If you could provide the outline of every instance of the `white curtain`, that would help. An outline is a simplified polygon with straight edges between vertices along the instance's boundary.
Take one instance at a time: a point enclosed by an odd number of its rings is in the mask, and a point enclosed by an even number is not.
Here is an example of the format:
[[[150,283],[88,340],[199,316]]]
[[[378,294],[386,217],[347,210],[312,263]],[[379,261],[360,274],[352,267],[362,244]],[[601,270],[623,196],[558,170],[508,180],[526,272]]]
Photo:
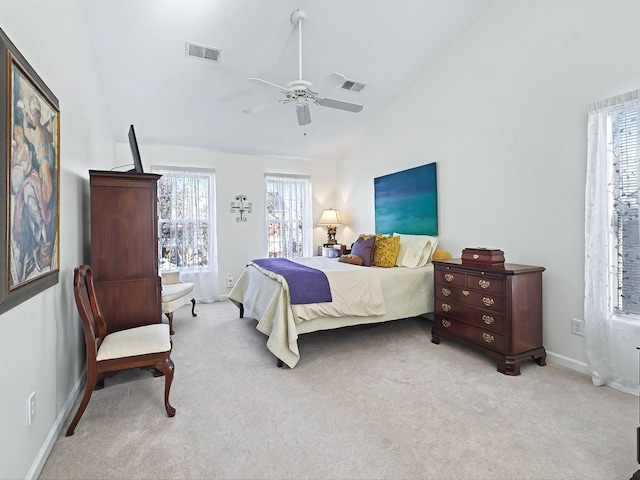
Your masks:
[[[275,256],[288,258],[305,257],[313,256],[313,224],[311,202],[311,178],[307,176],[276,174],[265,174],[266,186],[266,220],[267,224],[266,237],[268,257]]]
[[[640,318],[622,314],[613,308],[617,272],[613,265],[616,237],[612,200],[614,192],[615,176],[612,159],[612,119],[616,113],[633,104],[640,105],[640,90],[592,104],[588,117],[588,151],[585,200],[585,297],[584,304],[585,326],[585,347],[593,384],[597,386],[605,384],[628,393],[638,394],[638,360],[640,341]]]
[[[198,302],[208,303],[221,300],[218,284],[217,237],[215,203],[215,175],[214,170],[164,167],[152,167],[153,172],[163,175],[158,184],[159,243],[160,267],[161,272],[172,271],[179,271],[181,281],[194,283],[194,296]]]

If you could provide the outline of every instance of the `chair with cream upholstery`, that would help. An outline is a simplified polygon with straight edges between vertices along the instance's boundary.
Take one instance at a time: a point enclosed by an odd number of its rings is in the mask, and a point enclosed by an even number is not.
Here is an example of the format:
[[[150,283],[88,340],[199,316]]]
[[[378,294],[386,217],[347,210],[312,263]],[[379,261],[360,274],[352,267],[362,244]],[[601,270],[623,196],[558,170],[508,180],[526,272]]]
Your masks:
[[[167,416],[174,417],[176,409],[169,404],[169,395],[174,373],[174,363],[170,357],[172,346],[168,325],[161,323],[141,326],[110,333],[99,307],[95,293],[91,267],[85,264],[74,269],[74,296],[81,319],[86,343],[87,377],[84,395],[77,411],[67,431],[66,436],[72,435],[88,404],[94,389],[103,384],[105,378],[112,376],[117,372],[136,368],[148,368],[165,377],[164,401]]]
[[[170,334],[174,335],[173,322],[173,312],[179,308],[189,303],[193,303],[191,312],[193,317],[196,317],[195,306],[196,302],[192,294],[194,287],[193,283],[179,281],[179,272],[169,272],[167,273],[162,273],[162,280],[161,311],[165,314],[169,322]]]

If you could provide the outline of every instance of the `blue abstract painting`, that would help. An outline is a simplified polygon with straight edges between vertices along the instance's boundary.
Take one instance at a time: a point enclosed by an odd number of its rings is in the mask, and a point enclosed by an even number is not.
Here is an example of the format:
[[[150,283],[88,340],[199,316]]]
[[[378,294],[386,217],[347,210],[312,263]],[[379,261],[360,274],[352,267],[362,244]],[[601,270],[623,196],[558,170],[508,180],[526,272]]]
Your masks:
[[[389,234],[394,233],[434,235],[438,234],[436,162],[383,176],[374,178],[375,206],[375,233]]]

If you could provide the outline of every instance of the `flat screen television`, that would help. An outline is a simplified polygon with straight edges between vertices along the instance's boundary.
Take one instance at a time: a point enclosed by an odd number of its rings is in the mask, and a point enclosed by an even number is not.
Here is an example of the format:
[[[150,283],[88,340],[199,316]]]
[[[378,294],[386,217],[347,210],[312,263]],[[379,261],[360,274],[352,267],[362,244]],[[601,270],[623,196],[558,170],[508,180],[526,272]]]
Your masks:
[[[128,135],[130,147],[134,162],[134,168],[130,172],[140,173],[144,173],[139,150],[135,133],[134,126],[131,124]]]

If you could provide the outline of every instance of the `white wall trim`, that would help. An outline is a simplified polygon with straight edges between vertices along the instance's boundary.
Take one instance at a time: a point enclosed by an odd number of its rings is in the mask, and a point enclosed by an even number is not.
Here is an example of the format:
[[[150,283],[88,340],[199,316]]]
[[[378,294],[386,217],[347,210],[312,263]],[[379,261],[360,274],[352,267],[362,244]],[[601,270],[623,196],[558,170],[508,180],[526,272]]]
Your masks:
[[[547,355],[546,359],[550,362],[570,369],[584,374],[590,376],[591,376],[588,364],[576,360],[559,354],[547,351],[546,353]]]
[[[75,384],[66,401],[50,430],[43,444],[25,478],[28,480],[33,480],[38,478],[61,431],[77,399],[86,379],[86,367],[82,372]]]

